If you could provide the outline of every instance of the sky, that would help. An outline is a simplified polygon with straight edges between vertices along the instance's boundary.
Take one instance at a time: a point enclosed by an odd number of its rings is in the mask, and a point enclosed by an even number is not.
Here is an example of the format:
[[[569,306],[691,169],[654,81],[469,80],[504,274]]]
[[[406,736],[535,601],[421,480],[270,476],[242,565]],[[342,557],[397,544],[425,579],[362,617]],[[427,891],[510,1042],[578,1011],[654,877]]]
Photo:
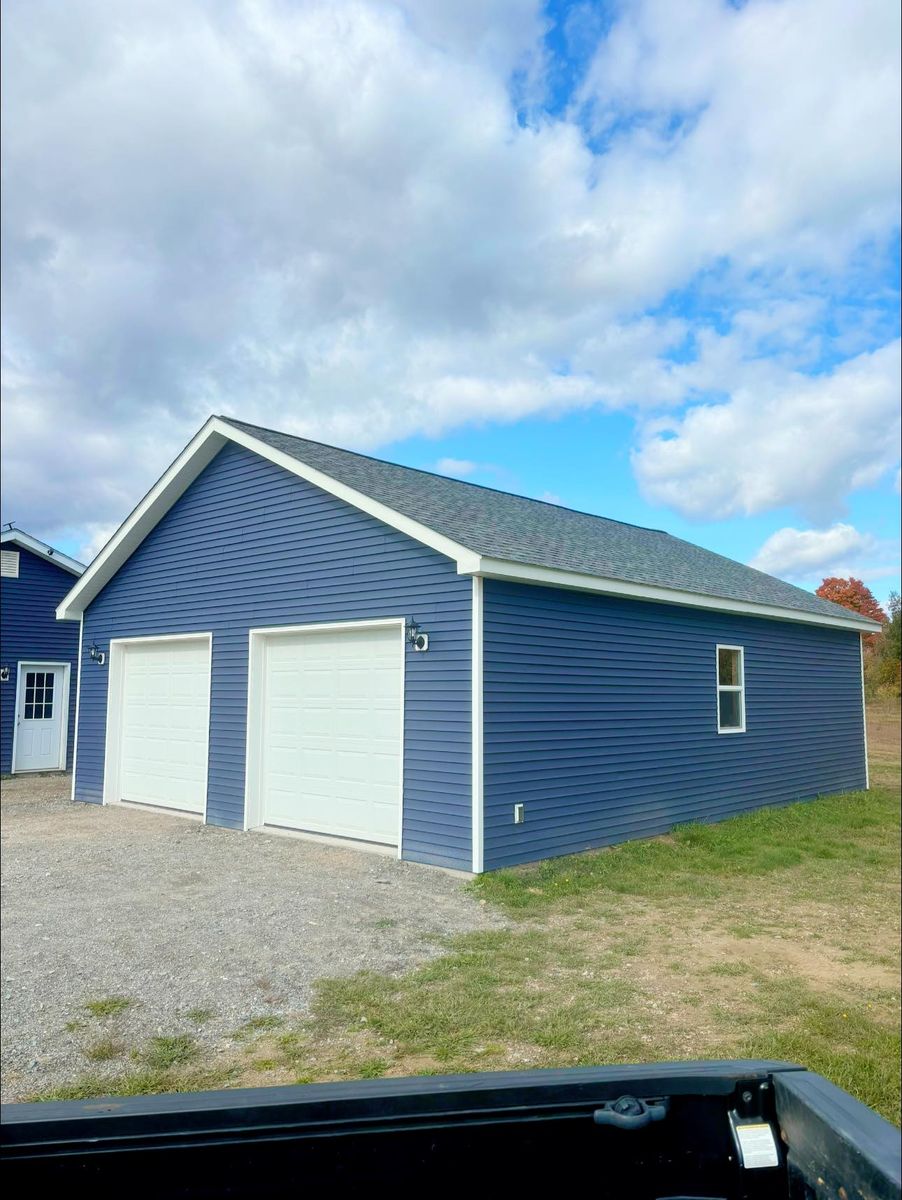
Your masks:
[[[607,0],[544,4],[518,0],[168,0],[3,0],[2,517],[87,562],[213,411],[446,474],[664,530],[812,589],[828,574],[861,576],[881,599],[899,586],[900,314],[900,18],[897,0]]]

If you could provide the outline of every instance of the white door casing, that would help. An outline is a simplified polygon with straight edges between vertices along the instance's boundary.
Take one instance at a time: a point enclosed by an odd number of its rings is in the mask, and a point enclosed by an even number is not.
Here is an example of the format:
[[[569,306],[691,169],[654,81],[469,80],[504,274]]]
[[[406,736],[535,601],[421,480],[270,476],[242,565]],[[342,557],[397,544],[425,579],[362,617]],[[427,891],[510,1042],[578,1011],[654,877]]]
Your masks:
[[[112,640],[110,644],[107,730],[103,803],[136,803],[196,814],[205,814],[209,743],[212,637],[211,633]]]
[[[250,631],[246,826],[285,828],[400,847],[403,756],[404,620],[394,619]]]
[[[11,769],[13,773],[47,770],[64,770],[66,766],[68,723],[70,664],[57,662],[22,661],[17,664],[16,715],[13,737]]]

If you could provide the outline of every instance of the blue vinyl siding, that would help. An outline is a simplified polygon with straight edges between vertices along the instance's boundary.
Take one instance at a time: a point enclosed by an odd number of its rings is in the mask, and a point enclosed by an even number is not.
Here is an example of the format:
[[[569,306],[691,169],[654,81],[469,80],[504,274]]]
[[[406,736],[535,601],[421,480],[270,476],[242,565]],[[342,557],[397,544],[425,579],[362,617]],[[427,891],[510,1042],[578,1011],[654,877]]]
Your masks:
[[[484,673],[485,867],[489,869],[661,833],[682,822],[717,820],[755,807],[865,787],[859,636],[856,632],[486,580]],[[717,734],[715,647],[718,643],[745,646],[747,733]],[[513,804],[525,803],[525,823],[513,825]]]
[[[17,551],[20,556],[18,578],[8,577],[0,579],[0,655],[3,665],[10,667],[10,681],[0,684],[0,773],[9,773],[11,768],[17,672],[17,661],[39,660],[71,663],[68,723],[67,766],[71,766],[73,748],[79,625],[77,621],[56,621],[55,609],[77,580],[75,575],[11,542],[6,542],[3,550]]]
[[[471,581],[456,574],[455,563],[244,448],[231,444],[224,447],[86,610],[75,798],[96,803],[102,800],[108,671],[86,659],[92,641],[106,651],[111,638],[208,631],[214,635],[207,821],[240,829],[243,819],[247,689],[248,630],[253,627],[392,617],[412,617],[431,635],[429,652],[406,654],[403,857],[468,870],[470,866]]]

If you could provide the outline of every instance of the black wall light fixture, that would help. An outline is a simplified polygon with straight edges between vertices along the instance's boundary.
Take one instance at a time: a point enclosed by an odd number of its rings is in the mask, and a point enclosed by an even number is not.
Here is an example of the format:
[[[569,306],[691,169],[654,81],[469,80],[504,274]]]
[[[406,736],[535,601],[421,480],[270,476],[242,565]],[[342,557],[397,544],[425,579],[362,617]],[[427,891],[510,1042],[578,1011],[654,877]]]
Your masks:
[[[9,681],[10,677],[10,666],[0,666],[0,683],[4,683]]]
[[[406,634],[407,640],[416,652],[425,652],[429,647],[429,635],[421,631],[416,622],[411,619],[407,622],[406,629]]]
[[[104,666],[106,659],[105,653],[99,649],[95,643],[92,643],[89,649],[89,654],[90,660],[99,666]]]

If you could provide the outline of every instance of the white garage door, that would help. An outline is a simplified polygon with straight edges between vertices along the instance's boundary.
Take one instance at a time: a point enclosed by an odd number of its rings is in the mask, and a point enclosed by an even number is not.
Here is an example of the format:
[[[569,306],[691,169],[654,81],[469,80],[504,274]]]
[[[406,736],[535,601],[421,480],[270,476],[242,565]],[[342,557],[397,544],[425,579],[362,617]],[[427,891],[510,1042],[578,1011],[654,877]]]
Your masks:
[[[210,647],[206,639],[134,643],[123,648],[121,698],[120,753],[118,785],[119,800],[199,813],[204,811],[207,765],[210,683]]]
[[[400,801],[402,695],[402,637],[398,626],[266,636],[264,654],[260,787],[264,824],[397,845]]]

